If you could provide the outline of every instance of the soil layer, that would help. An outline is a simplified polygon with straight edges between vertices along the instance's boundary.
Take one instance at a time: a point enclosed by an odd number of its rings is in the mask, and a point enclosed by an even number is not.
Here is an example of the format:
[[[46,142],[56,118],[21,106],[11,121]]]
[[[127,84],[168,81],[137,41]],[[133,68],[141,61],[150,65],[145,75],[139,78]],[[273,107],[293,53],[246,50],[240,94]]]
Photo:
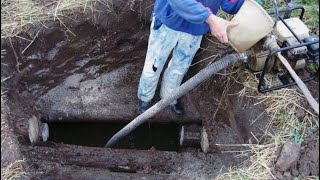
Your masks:
[[[78,22],[65,22],[75,36],[68,32],[61,29],[58,23],[50,23],[45,26],[49,29],[31,29],[20,36],[32,36],[39,30],[39,35],[23,54],[21,53],[30,43],[20,39],[13,42],[13,49],[9,44],[4,43],[2,48],[6,49],[7,53],[3,59],[6,64],[1,70],[1,78],[12,76],[4,85],[9,89],[6,104],[2,107],[9,107],[4,111],[11,116],[4,117],[10,130],[14,135],[17,142],[13,143],[17,148],[16,153],[5,157],[4,162],[7,164],[24,156],[26,163],[26,170],[33,179],[80,179],[156,179],[210,179],[231,166],[235,166],[244,161],[247,157],[235,158],[231,153],[222,153],[226,150],[241,150],[237,148],[220,148],[214,144],[234,144],[247,142],[252,136],[264,131],[264,127],[269,122],[262,105],[256,105],[248,99],[236,95],[243,87],[237,82],[238,77],[222,75],[216,75],[204,82],[188,94],[183,97],[181,101],[186,111],[186,115],[179,117],[174,116],[168,107],[149,121],[182,123],[187,122],[202,124],[208,135],[211,149],[207,154],[196,148],[181,148],[176,151],[162,151],[153,146],[146,150],[128,149],[113,149],[56,143],[51,141],[31,145],[28,136],[28,119],[33,115],[46,121],[66,121],[73,123],[84,121],[114,122],[119,121],[128,122],[137,116],[137,88],[145,57],[149,32],[150,1],[141,1],[135,5],[136,11],[130,11],[124,2],[115,4],[117,16],[102,12],[94,15],[94,22],[86,16],[78,16]],[[199,52],[194,61],[195,62],[225,50],[217,48],[213,51]],[[185,79],[189,78],[203,67],[202,63],[191,67]],[[201,46],[205,48],[211,42],[204,40]],[[154,102],[159,100],[159,90],[157,90]],[[8,152],[12,150],[9,146],[3,150]],[[230,73],[231,68],[223,72]],[[83,133],[91,134],[90,130]],[[168,130],[163,128],[163,134]],[[16,57],[20,64],[16,64]]]

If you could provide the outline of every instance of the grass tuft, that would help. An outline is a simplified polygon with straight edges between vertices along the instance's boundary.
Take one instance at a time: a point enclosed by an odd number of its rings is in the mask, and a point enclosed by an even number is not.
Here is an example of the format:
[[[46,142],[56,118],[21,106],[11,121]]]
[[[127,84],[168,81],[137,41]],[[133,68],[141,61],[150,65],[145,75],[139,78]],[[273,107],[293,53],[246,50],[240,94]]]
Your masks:
[[[270,121],[265,129],[264,135],[257,140],[258,143],[241,144],[250,150],[241,151],[235,156],[247,156],[250,158],[238,167],[230,168],[229,172],[218,175],[215,179],[244,179],[242,180],[251,179],[276,179],[272,173],[274,162],[277,157],[276,151],[288,140],[301,144],[304,140],[304,138],[312,134],[319,129],[318,116],[317,116],[301,105],[306,103],[303,95],[296,89],[283,89],[263,94],[257,92],[258,79],[252,73],[247,70],[242,70],[240,77],[247,77],[243,82],[244,88],[239,92],[239,96],[245,96],[254,100],[255,104],[264,104],[266,113],[270,116]],[[274,78],[270,75],[266,77],[266,83],[269,83]],[[302,118],[297,112],[301,112],[305,114]],[[312,177],[303,177],[308,179],[312,179]],[[240,146],[236,144],[233,146]]]
[[[318,31],[319,34],[319,0],[295,0],[296,3],[304,6],[306,12],[305,13],[303,21],[304,19],[304,21],[308,26],[311,30],[311,32],[315,33]]]
[[[112,9],[113,5],[111,0],[104,0],[106,1],[98,0],[63,0],[43,2],[39,1],[25,0],[2,0],[1,3],[1,38],[11,37],[15,37],[20,33],[27,30],[27,26],[43,24],[48,21],[59,21],[61,25],[68,29],[62,20],[65,18],[69,18],[70,14],[82,12],[89,12],[93,13],[95,10],[95,6],[98,5],[105,6],[107,11]]]
[[[279,148],[288,140],[300,144],[304,142],[305,138],[313,134],[319,130],[319,117],[307,109],[303,104],[307,104],[305,99],[298,89],[292,88],[288,88],[263,94],[258,92],[257,91],[258,79],[251,72],[244,70],[239,73],[241,73],[240,77],[247,77],[241,81],[244,87],[239,93],[239,96],[245,96],[254,100],[258,104],[264,104],[266,113],[270,116],[270,121],[266,127],[264,135],[257,140],[258,143],[240,144],[236,144],[233,146],[243,146],[249,148],[249,150],[241,151],[236,156],[248,156],[249,158],[239,166],[230,168],[228,172],[219,174],[215,179],[249,180],[254,179],[276,179],[272,173]],[[319,34],[319,0],[294,0],[295,3],[303,5],[306,11],[304,17],[304,21],[313,33]],[[264,8],[268,10],[272,9],[271,0],[262,0],[261,2]],[[266,85],[270,85],[275,79],[275,77],[271,75],[267,75],[265,81]],[[310,176],[308,177],[300,177],[295,178],[298,179],[319,179],[319,177]],[[221,13],[222,18],[229,19],[230,17]],[[278,1],[280,7],[284,7],[284,3],[279,3],[281,1]],[[319,137],[318,136],[314,138],[319,142]],[[293,13],[294,17],[299,14]],[[270,131],[271,128],[275,130]]]
[[[1,168],[1,180],[12,180],[24,177],[27,177],[28,174],[25,171],[22,164],[23,163],[25,162],[22,160],[18,160],[5,167],[6,168]]]

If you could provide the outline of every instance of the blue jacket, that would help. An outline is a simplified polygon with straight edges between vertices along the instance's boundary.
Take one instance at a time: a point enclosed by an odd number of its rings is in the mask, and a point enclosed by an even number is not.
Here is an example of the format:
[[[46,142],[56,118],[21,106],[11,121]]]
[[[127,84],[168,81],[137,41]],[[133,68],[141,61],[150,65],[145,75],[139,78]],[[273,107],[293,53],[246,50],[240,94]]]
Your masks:
[[[232,14],[236,14],[242,5],[245,0],[183,0],[156,0],[154,8],[155,22],[154,29],[158,29],[163,23],[168,27],[174,30],[179,31],[185,32],[194,35],[203,35],[209,31],[209,26],[205,21],[211,13],[216,14],[220,7],[227,13]]]

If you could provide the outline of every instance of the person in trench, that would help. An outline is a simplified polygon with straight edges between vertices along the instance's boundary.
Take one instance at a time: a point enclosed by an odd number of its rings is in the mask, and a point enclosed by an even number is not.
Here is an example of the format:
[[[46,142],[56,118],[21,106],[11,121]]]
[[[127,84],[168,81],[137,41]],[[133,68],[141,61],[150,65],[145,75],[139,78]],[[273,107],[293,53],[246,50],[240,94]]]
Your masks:
[[[138,108],[141,114],[150,107],[156,90],[160,75],[170,53],[172,52],[172,57],[163,75],[160,93],[160,98],[165,98],[178,87],[179,87],[200,45],[203,35],[210,31],[221,43],[228,43],[227,28],[238,25],[237,23],[228,21],[221,18],[216,15],[220,7],[224,12],[231,14],[236,14],[245,0],[160,0],[156,0],[155,3],[150,30],[150,34],[148,42],[148,48],[143,70],[141,75],[137,94],[139,99]],[[178,100],[170,104],[171,110],[177,115],[183,115],[184,111]]]

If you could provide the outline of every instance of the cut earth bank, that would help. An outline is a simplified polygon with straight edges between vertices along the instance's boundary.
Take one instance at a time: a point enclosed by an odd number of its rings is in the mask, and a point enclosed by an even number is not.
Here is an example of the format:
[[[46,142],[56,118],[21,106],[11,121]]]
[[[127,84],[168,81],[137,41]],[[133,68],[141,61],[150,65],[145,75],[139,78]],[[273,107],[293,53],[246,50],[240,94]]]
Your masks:
[[[54,142],[49,137],[49,141],[31,145],[28,136],[28,120],[33,116],[48,122],[94,122],[113,123],[122,122],[127,123],[138,115],[136,94],[139,78],[143,67],[149,32],[149,19],[152,8],[153,1],[143,1],[135,3],[133,12],[128,4],[118,1],[113,7],[113,11],[106,11],[102,4],[94,14],[74,14],[64,21],[67,29],[58,22],[50,22],[43,26],[33,26],[18,35],[32,39],[37,35],[32,44],[22,39],[12,39],[12,44],[7,40],[3,42],[1,48],[7,51],[2,59],[1,78],[10,77],[3,85],[8,90],[1,103],[2,117],[2,168],[20,159],[24,159],[23,166],[27,174],[24,178],[43,179],[139,179],[143,177],[149,179],[210,179],[225,171],[231,166],[237,166],[249,157],[234,157],[233,153],[226,152],[244,150],[240,147],[217,146],[217,144],[236,144],[247,143],[254,133],[256,137],[264,133],[269,120],[261,104],[255,105],[253,101],[237,94],[243,87],[239,82],[241,78],[236,75],[224,75],[232,72],[232,68],[210,78],[181,99],[187,113],[181,117],[175,117],[167,108],[152,118],[150,122],[162,122],[180,124],[186,122],[200,124],[206,130],[210,145],[209,153],[203,153],[199,147],[187,148],[179,148],[173,151],[160,150],[155,147],[140,149],[131,148],[113,149],[89,146],[82,144],[70,144]],[[191,67],[185,79],[189,78],[205,66],[209,62],[201,63],[196,63],[212,55],[225,52],[224,47],[219,46],[212,48],[212,41],[206,38],[202,43],[202,48],[195,57],[194,63]],[[85,129],[83,133],[84,137],[90,137],[96,129]],[[155,97],[154,102],[158,101],[160,97]],[[164,128],[162,133],[169,133]],[[103,137],[103,141],[107,142],[107,138]],[[161,140],[166,143],[166,138]]]

